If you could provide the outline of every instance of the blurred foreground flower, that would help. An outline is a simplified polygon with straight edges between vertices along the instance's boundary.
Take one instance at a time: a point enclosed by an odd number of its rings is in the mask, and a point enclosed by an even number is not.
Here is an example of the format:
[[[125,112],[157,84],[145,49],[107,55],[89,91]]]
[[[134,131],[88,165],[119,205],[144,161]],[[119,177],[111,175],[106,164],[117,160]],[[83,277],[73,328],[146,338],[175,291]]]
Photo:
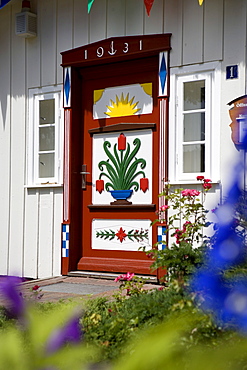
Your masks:
[[[22,294],[19,289],[19,287],[22,281],[22,279],[17,277],[12,276],[8,276],[1,281],[0,286],[0,293],[6,302],[6,309],[7,315],[11,318],[16,318],[14,319],[20,318],[24,315],[25,309],[25,303]]]
[[[218,221],[215,228],[216,232],[214,238],[214,242],[205,259],[205,263],[203,267],[197,271],[191,283],[192,290],[200,295],[201,301],[201,306],[207,310],[213,311],[215,317],[219,324],[236,329],[247,334],[247,278],[236,277],[230,280],[225,278],[224,272],[230,268],[234,268],[244,261],[246,254],[245,247],[244,233],[238,228],[239,224],[236,220],[235,210],[242,193],[242,185],[246,170],[243,165],[242,160],[235,166],[232,177],[233,182],[228,192],[225,202],[215,210]],[[245,146],[245,156],[247,146]]]
[[[82,338],[82,332],[79,321],[81,317],[77,314],[68,321],[63,327],[55,329],[48,340],[47,344],[46,345],[46,350],[48,354],[54,353],[64,346],[65,344],[69,343],[73,344],[80,343],[80,342]]]

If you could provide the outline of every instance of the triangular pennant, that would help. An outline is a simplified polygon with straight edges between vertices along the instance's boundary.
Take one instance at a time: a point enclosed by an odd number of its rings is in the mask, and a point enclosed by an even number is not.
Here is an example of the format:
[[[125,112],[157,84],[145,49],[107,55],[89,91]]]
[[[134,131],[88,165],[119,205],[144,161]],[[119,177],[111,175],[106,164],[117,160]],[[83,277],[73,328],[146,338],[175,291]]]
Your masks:
[[[88,0],[88,14],[90,12],[92,5],[94,1],[95,0]]]
[[[144,0],[145,7],[146,7],[147,14],[149,17],[151,9],[154,2],[154,0]]]
[[[198,0],[200,6],[201,5],[203,4],[203,0]]]

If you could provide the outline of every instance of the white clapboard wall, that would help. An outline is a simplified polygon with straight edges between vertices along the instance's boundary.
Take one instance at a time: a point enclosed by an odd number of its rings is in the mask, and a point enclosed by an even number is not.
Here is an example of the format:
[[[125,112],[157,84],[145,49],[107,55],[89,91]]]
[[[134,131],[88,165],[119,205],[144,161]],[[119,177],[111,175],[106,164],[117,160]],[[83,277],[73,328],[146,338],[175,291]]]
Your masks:
[[[28,97],[29,89],[62,84],[61,52],[65,50],[113,36],[136,35],[162,33],[172,33],[171,69],[183,66],[217,61],[221,64],[222,74],[220,92],[220,120],[221,172],[219,178],[223,179],[229,175],[226,169],[233,152],[228,126],[230,122],[227,111],[227,102],[246,93],[246,0],[205,0],[201,8],[196,0],[155,0],[149,17],[147,17],[142,0],[95,0],[89,15],[87,13],[87,0],[31,0],[32,11],[37,13],[38,25],[36,38],[26,39],[15,35],[15,14],[21,11],[21,0],[13,0],[0,11],[0,207],[0,247],[1,251],[0,266],[0,275],[17,274],[27,277],[38,278],[60,275],[61,247],[62,187],[41,187],[31,188],[26,186],[28,130]],[[229,83],[225,78],[225,66],[238,63],[240,78]]]

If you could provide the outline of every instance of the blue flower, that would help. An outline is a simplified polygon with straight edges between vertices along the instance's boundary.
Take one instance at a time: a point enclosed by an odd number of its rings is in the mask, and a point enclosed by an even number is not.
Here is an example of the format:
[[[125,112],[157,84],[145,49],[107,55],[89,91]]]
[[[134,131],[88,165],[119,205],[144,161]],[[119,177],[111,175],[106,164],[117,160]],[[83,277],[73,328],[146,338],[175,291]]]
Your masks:
[[[236,206],[241,199],[243,192],[241,188],[243,178],[245,171],[241,160],[235,167],[233,173],[233,183],[229,190],[227,197],[223,205],[218,207],[215,213],[218,219],[218,221],[214,228],[216,233],[213,239],[214,242],[205,259],[205,264],[194,276],[191,282],[191,289],[195,292],[200,299],[200,304],[203,309],[210,310],[214,315],[219,324],[234,328],[247,334],[247,279],[242,279],[226,280],[224,277],[224,271],[241,263],[246,257],[245,237],[243,232],[238,229],[238,223],[235,218]],[[244,143],[245,155],[247,148],[247,134]]]

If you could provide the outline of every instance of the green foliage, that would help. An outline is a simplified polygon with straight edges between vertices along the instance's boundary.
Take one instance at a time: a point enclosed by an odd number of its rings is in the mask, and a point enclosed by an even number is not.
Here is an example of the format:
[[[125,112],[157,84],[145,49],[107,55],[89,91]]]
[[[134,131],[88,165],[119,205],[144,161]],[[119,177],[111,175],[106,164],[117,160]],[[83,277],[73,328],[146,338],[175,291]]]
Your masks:
[[[182,242],[178,245],[173,243],[169,249],[162,250],[162,251],[154,249],[152,251],[152,258],[154,259],[154,263],[152,265],[152,269],[162,268],[166,268],[169,274],[169,280],[171,281],[175,279],[179,280],[182,284],[183,281],[188,279],[195,270],[197,268],[202,264],[205,248],[204,246],[199,247],[195,248],[190,244],[186,242]]]
[[[190,311],[178,314],[170,315],[170,319],[157,326],[151,328],[141,337],[135,342],[135,350],[131,352],[131,356],[126,355],[121,358],[114,367],[114,370],[158,370],[162,369],[185,370],[211,369],[224,370],[230,370],[245,369],[247,361],[246,349],[247,339],[234,334],[229,342],[229,337],[222,339],[218,346],[205,346],[205,341],[199,342],[188,348],[183,339],[188,337],[188,333],[194,333],[196,321],[200,320],[196,313],[192,315]]]
[[[102,361],[112,360],[116,361],[120,355],[127,354],[135,350],[136,340],[142,336],[143,330],[155,327],[163,322],[172,322],[174,315],[186,314],[194,318],[193,327],[185,331],[184,335],[180,337],[180,346],[183,345],[184,351],[200,343],[213,347],[222,341],[222,337],[231,335],[215,325],[210,315],[203,314],[194,304],[194,298],[183,290],[178,282],[174,281],[169,287],[160,290],[156,289],[151,291],[131,296],[127,296],[109,301],[105,298],[99,298],[88,301],[82,323],[84,329],[86,342],[92,345],[96,345],[101,353],[100,357]]]
[[[2,344],[0,348],[0,369],[24,370],[53,368],[58,369],[87,369],[90,363],[104,362],[114,364],[119,360],[120,356],[131,354],[131,359],[135,359],[135,353],[138,361],[139,347],[135,348],[137,341],[148,342],[145,332],[150,330],[159,332],[159,325],[163,325],[163,331],[158,336],[163,344],[168,343],[167,355],[169,358],[178,353],[182,360],[186,357],[186,353],[202,346],[211,350],[223,345],[225,339],[238,340],[237,336],[233,333],[224,331],[215,324],[210,316],[201,312],[194,304],[194,296],[188,293],[185,284],[181,286],[176,280],[171,281],[168,287],[150,290],[144,290],[144,281],[129,273],[119,277],[120,284],[119,291],[112,299],[102,298],[83,300],[83,313],[80,320],[83,331],[82,343],[65,345],[55,353],[48,355],[45,350],[49,338],[54,331],[65,323],[78,309],[78,302],[39,303],[28,308],[23,322],[11,320],[7,322],[3,310],[0,317],[5,322],[0,331],[0,339]],[[166,368],[169,362],[160,355],[160,360],[152,358],[162,348],[162,344],[157,341],[157,348],[154,343],[148,346],[144,356],[151,356],[154,365],[150,369]],[[135,369],[131,363],[128,370]],[[177,328],[178,321],[183,323]],[[125,365],[125,356],[121,365]],[[152,350],[154,344],[156,349]]]
[[[5,325],[0,332],[0,369],[22,370],[45,369],[52,368],[62,370],[66,370],[70,368],[74,370],[84,369],[88,363],[97,360],[97,353],[87,346],[82,342],[78,344],[71,345],[67,344],[54,353],[48,354],[46,350],[46,345],[49,338],[56,329],[64,325],[75,311],[75,304],[59,304],[50,306],[43,311],[40,306],[30,306],[26,311],[26,315],[22,322],[13,320],[9,321],[5,321]]]

